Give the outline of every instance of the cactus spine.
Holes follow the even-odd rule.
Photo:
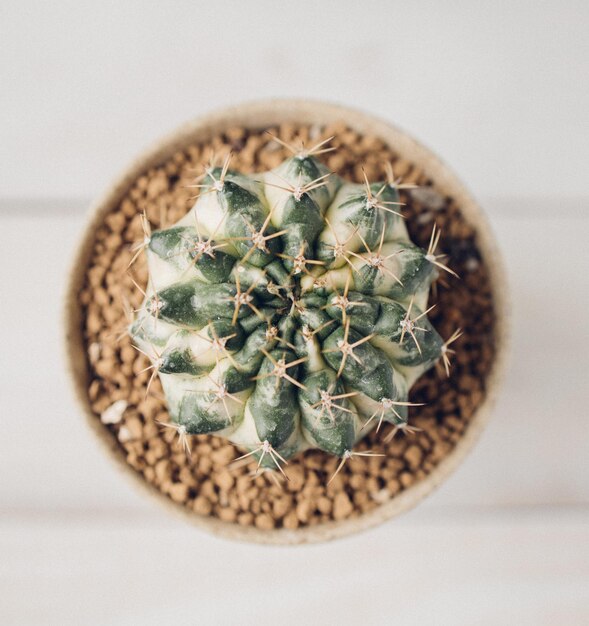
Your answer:
[[[331,173],[315,156],[324,150],[324,142],[309,151],[297,151],[274,170],[250,176],[230,170],[228,157],[222,167],[208,167],[198,187],[200,193],[191,211],[174,226],[151,233],[146,223],[146,237],[139,249],[146,249],[150,279],[144,302],[129,330],[137,347],[152,360],[153,375],[159,374],[172,421],[185,444],[187,435],[212,433],[230,440],[259,461],[259,467],[280,469],[287,460],[307,448],[317,448],[345,460],[352,456],[355,443],[385,422],[408,431],[408,391],[417,378],[441,358],[447,369],[450,350],[427,319],[429,287],[441,268],[449,271],[434,252],[439,235],[434,232],[427,252],[411,243],[401,212],[398,181],[352,184]]]

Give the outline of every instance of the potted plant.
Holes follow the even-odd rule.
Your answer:
[[[506,336],[505,281],[492,235],[480,209],[444,164],[405,133],[364,113],[325,103],[289,100],[248,104],[215,113],[182,128],[140,158],[95,207],[72,269],[66,307],[67,348],[74,388],[90,424],[117,460],[136,481],[196,524],[228,537],[271,543],[296,543],[332,539],[376,524],[413,506],[449,474],[470,449],[488,418],[503,366]]]

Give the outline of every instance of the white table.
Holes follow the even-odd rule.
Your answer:
[[[476,449],[448,482],[418,509],[371,532],[326,545],[288,549],[240,545],[213,538],[166,514],[137,494],[104,457],[73,404],[61,362],[60,311],[65,272],[84,219],[84,202],[1,202],[0,207],[0,265],[3,269],[1,341],[6,359],[0,364],[0,392],[4,404],[0,453],[0,622],[13,624],[212,624],[256,624],[272,618],[283,624],[312,623],[320,616],[330,623],[451,624],[580,624],[589,621],[589,429],[587,420],[589,336],[585,320],[589,302],[586,243],[589,239],[589,215],[572,202],[555,212],[553,202],[488,200],[481,201],[488,207],[509,268],[513,306],[513,352],[507,380],[492,421]]]

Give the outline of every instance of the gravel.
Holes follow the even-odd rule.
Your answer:
[[[324,155],[327,166],[351,180],[362,181],[362,166],[371,180],[384,179],[384,163],[393,162],[396,176],[423,186],[421,192],[405,193],[403,212],[413,241],[426,248],[434,221],[442,230],[440,250],[449,254],[447,262],[462,278],[444,275],[429,300],[438,304],[429,318],[445,339],[459,326],[465,333],[454,345],[452,373],[448,379],[442,369],[428,371],[412,388],[410,401],[426,405],[410,409],[410,424],[422,430],[412,434],[398,434],[386,444],[387,429],[371,433],[357,449],[384,453],[383,457],[353,457],[333,481],[327,484],[340,460],[314,450],[290,461],[285,469],[289,480],[281,483],[271,472],[253,476],[256,461],[228,467],[242,452],[222,439],[207,435],[190,437],[191,455],[186,455],[173,430],[160,425],[169,421],[159,381],[155,379],[146,397],[146,389],[150,374],[147,359],[132,348],[126,329],[130,311],[140,306],[142,297],[127,272],[134,244],[142,239],[140,213],[144,210],[154,229],[178,220],[191,206],[191,190],[185,188],[213,151],[220,157],[233,149],[232,167],[248,172],[274,168],[287,154],[265,133],[233,128],[204,145],[195,145],[177,153],[163,165],[145,172],[129,190],[127,196],[96,231],[93,253],[79,299],[83,311],[90,377],[88,395],[97,420],[111,433],[127,463],[174,502],[202,516],[214,516],[226,522],[268,530],[281,527],[290,529],[358,516],[381,505],[422,479],[449,453],[464,434],[470,420],[485,394],[485,380],[494,360],[494,313],[487,266],[478,250],[475,229],[466,222],[454,200],[439,194],[433,181],[415,165],[406,161],[375,137],[361,136],[339,123],[322,129],[285,125],[269,130],[287,142],[296,136],[308,141],[310,130],[316,141],[334,135],[332,143],[339,150]],[[144,286],[148,276],[142,256],[132,267],[134,281]]]

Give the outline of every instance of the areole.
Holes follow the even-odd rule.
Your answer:
[[[119,464],[145,488],[174,510],[182,513],[193,523],[210,531],[230,538],[265,543],[290,544],[321,541],[343,536],[375,525],[412,507],[442,482],[461,461],[472,446],[489,417],[504,366],[507,338],[507,311],[505,279],[493,238],[481,210],[449,169],[425,148],[396,128],[369,115],[340,106],[317,102],[293,100],[276,100],[241,105],[206,116],[186,125],[159,143],[131,166],[94,208],[75,260],[68,287],[65,314],[67,356],[76,395],[91,426]],[[395,148],[406,159],[419,164],[435,182],[436,188],[442,193],[455,199],[468,222],[477,229],[479,249],[489,265],[496,315],[495,335],[496,355],[492,370],[486,382],[486,395],[463,436],[449,455],[425,478],[417,482],[386,503],[358,518],[313,526],[292,531],[284,529],[268,531],[226,523],[214,518],[200,517],[171,503],[164,495],[144,481],[125,461],[116,441],[92,412],[87,395],[87,370],[86,351],[81,330],[82,314],[77,299],[89,261],[95,231],[109,211],[118,205],[131,185],[147,169],[159,165],[179,149],[193,142],[204,141],[227,128],[240,125],[252,129],[261,129],[284,122],[323,125],[340,119],[359,133],[374,135]]]

